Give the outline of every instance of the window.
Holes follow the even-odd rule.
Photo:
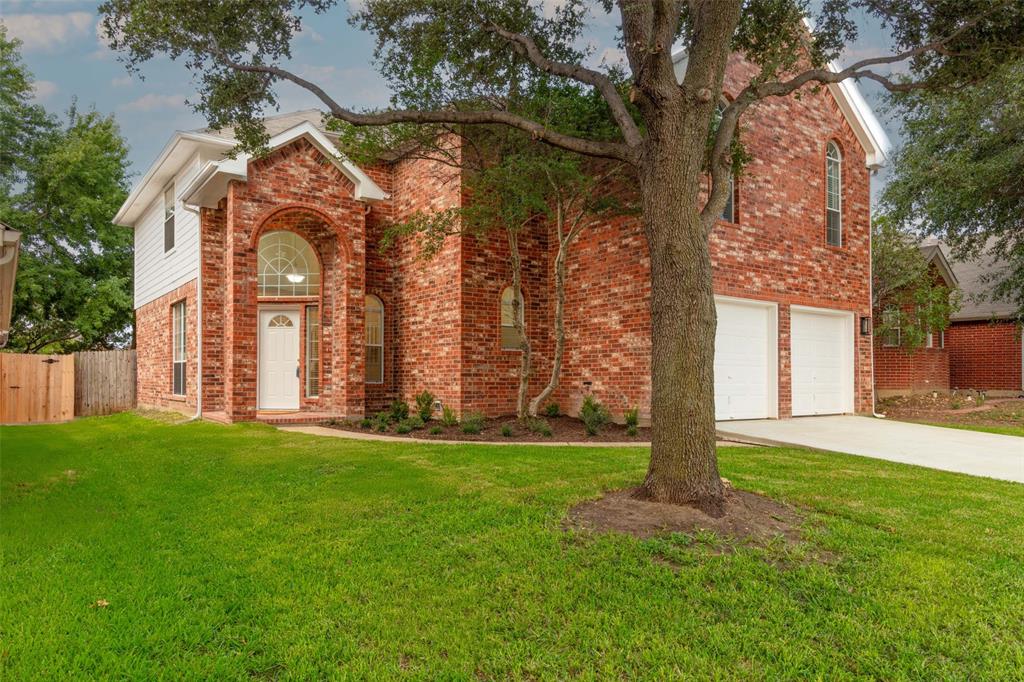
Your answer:
[[[898,347],[901,342],[901,335],[899,311],[893,308],[884,311],[882,319],[885,326],[886,330],[882,338],[882,345],[886,347]]]
[[[521,338],[515,326],[515,315],[513,303],[514,299],[513,288],[508,286],[502,291],[501,300],[501,350],[521,350]],[[519,302],[519,318],[521,322],[524,318],[524,301],[520,291]]]
[[[926,348],[934,348],[934,336],[932,331],[928,331],[926,335],[926,340],[925,344]]]
[[[287,231],[272,231],[260,237],[258,249],[258,271],[257,275],[258,295],[270,297],[314,296],[319,295],[320,277],[320,265],[310,244],[297,234]]]
[[[320,341],[320,319],[318,305],[306,306],[306,397],[315,397],[319,395],[320,368],[320,357],[319,353]]]
[[[838,146],[833,142],[829,142],[826,151],[826,214],[827,244],[834,246],[842,246],[842,182],[841,171],[842,157]]]
[[[365,367],[365,382],[369,384],[378,384],[383,383],[383,360],[384,313],[382,301],[375,296],[368,294],[365,298],[366,362]]]
[[[174,190],[173,184],[165,190],[164,195],[164,249],[165,253],[171,251],[175,245],[175,207]]]
[[[736,191],[735,178],[734,174],[730,171],[729,180],[728,197],[721,216],[722,220],[733,223],[736,223]],[[716,113],[712,121],[712,134],[716,133],[720,124],[723,113],[728,103],[720,101],[716,109]]]
[[[945,333],[942,329],[939,333],[939,348],[945,348]]]
[[[184,300],[172,305],[172,393],[177,396],[185,395],[186,323],[186,304]]]
[[[290,317],[286,315],[276,315],[269,321],[268,326],[270,328],[289,328],[294,326]]]

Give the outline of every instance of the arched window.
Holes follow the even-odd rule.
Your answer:
[[[260,238],[258,248],[258,295],[270,297],[314,296],[319,294],[321,274],[318,260],[310,244],[297,234],[289,231],[273,231],[265,234]]]
[[[833,142],[829,142],[826,151],[826,214],[827,244],[835,246],[842,246],[842,178],[841,174],[842,156],[838,146]]]
[[[384,358],[383,354],[384,328],[384,308],[380,299],[372,295],[366,295],[365,300],[365,382],[369,384],[378,384],[383,383]]]
[[[520,350],[521,338],[515,326],[514,297],[513,289],[510,285],[502,291],[501,300],[501,350]],[[519,300],[519,319],[524,320],[524,301],[520,291]]]

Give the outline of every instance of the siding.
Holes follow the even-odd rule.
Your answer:
[[[161,194],[146,211],[135,227],[135,310],[196,278],[199,260],[198,229],[199,222],[197,215],[182,208],[181,201],[177,202],[175,217],[176,224],[175,247],[170,253],[163,253],[163,198]],[[176,193],[192,178],[199,168],[200,160],[198,155],[186,163],[175,179]]]

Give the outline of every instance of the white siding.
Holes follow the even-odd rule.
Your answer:
[[[163,199],[162,192],[135,225],[135,305],[137,309],[197,277],[199,254],[198,215],[185,210],[177,199],[175,215],[175,246],[170,252],[164,253],[163,222]],[[196,155],[184,166],[175,178],[175,193],[179,192],[198,170],[200,161]]]

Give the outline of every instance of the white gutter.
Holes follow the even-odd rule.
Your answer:
[[[196,284],[197,342],[196,398],[196,412],[192,420],[202,420],[203,366],[202,340],[203,334],[202,301],[202,223],[199,209],[182,203],[183,208],[195,214],[199,217],[198,259]]]

